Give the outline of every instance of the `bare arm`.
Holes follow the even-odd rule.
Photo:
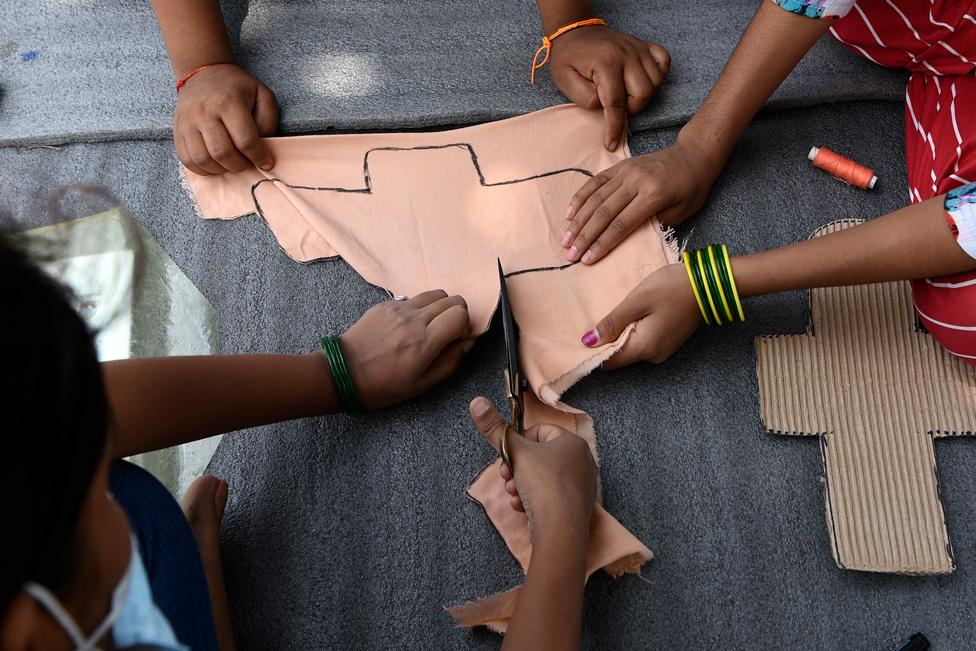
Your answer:
[[[333,412],[340,408],[336,387],[324,353],[318,352],[304,355],[254,355],[179,357],[123,360],[102,364],[107,393],[114,419],[113,454],[114,458],[158,449],[241,428]],[[421,293],[405,301],[393,301],[374,306],[341,337],[341,349],[360,403],[363,409],[380,409],[418,395],[452,374],[471,345],[467,307],[462,298],[437,290]]]
[[[578,21],[593,17],[591,2],[587,0],[537,0],[537,4],[543,31],[547,35],[552,33],[560,27]]]
[[[103,369],[116,429],[114,456],[121,457],[180,444],[221,433],[274,422],[335,412],[341,408],[324,353],[291,356],[257,355],[177,357],[123,360],[105,363]]]
[[[918,204],[909,206],[856,227],[769,251],[733,259],[733,270],[741,295],[748,296],[805,288],[861,284],[939,276],[975,269],[976,263],[957,243],[946,223],[943,195]]]
[[[203,65],[225,63],[231,64],[235,63],[222,14],[217,0],[150,0],[164,39],[175,77],[179,79],[194,69]]]
[[[858,226],[770,251],[732,258],[732,268],[741,297],[807,288],[862,284],[940,276],[976,269],[976,262],[958,245],[946,223],[943,195],[899,210]],[[652,273],[596,326],[597,341],[587,338],[588,345],[598,345],[615,340],[631,322],[641,321],[624,348],[605,365],[609,368],[644,360],[658,363],[667,359],[701,323],[701,315],[683,265],[674,264]]]
[[[830,21],[810,19],[781,9],[768,0],[762,0],[755,15],[703,104],[679,134],[679,138],[694,144],[715,165],[721,168],[745,128],[765,102],[830,26]]]
[[[578,649],[579,645],[585,578],[586,530],[581,535],[558,522],[543,529],[533,539],[532,557],[526,580],[518,599],[502,648],[506,651],[544,649]]]

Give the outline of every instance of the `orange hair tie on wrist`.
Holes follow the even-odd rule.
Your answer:
[[[579,27],[594,25],[607,26],[606,20],[598,18],[592,18],[571,23],[560,28],[550,35],[542,37],[542,45],[537,51],[533,60],[530,81],[534,86],[536,70],[542,68],[549,60],[552,43],[556,38],[565,33]],[[540,56],[544,51],[545,55],[541,62],[539,60]]]
[[[195,75],[210,67],[218,64],[208,64],[199,67],[191,71],[181,78],[177,80],[176,85],[176,91],[178,94],[180,90],[187,81]]]

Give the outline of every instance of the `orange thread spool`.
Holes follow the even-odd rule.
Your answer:
[[[873,189],[878,179],[872,170],[853,161],[825,147],[819,147],[813,146],[810,151],[808,157],[815,167],[826,171],[839,180],[862,189]]]

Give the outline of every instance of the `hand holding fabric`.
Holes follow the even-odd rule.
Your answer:
[[[596,496],[596,466],[587,444],[583,439],[556,425],[541,424],[528,428],[523,436],[510,429],[508,423],[487,399],[480,397],[473,400],[470,406],[471,415],[479,431],[492,446],[498,449],[501,435],[508,428],[508,444],[513,465],[517,468],[517,475],[504,462],[498,467],[513,509],[526,513],[534,540],[540,532],[561,531],[567,543],[573,542],[573,534],[579,534],[578,540],[585,544]]]
[[[625,366],[638,361],[661,363],[668,359],[694,331],[702,321],[702,315],[695,298],[685,269],[682,264],[672,264],[650,274],[610,313],[582,338],[584,344],[591,347],[602,345],[616,340],[631,323],[637,322],[636,328],[622,348],[602,366],[607,369]]]
[[[419,395],[452,374],[458,367],[463,356],[473,345],[474,340],[469,338],[469,318],[467,305],[461,296],[450,296],[442,290],[432,290],[403,301],[391,301],[374,306],[339,339],[362,407],[366,409],[379,409]]]
[[[679,136],[678,142],[666,149],[624,160],[596,175],[584,184],[571,200],[567,215],[567,230],[562,241],[568,260],[591,264],[603,258],[635,229],[655,215],[664,225],[673,226],[695,213],[704,202],[722,166],[709,163],[697,148],[684,143]]]
[[[643,109],[663,82],[670,69],[670,54],[657,43],[649,43],[631,35],[601,26],[588,26],[569,31],[553,41],[550,63],[550,73],[555,84],[566,97],[577,105],[590,109],[603,108],[605,123],[604,145],[613,152],[625,139],[628,114],[636,114]]]
[[[178,158],[190,170],[199,175],[216,175],[228,172],[241,172],[253,166],[269,171],[275,163],[261,138],[274,135],[278,126],[278,106],[272,91],[237,65],[227,63],[210,66],[191,77],[179,91],[173,126],[174,144]]]

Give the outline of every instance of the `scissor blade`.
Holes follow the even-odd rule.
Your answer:
[[[505,276],[499,258],[498,267],[500,287],[500,306],[506,349],[508,372],[510,385],[509,389],[513,396],[518,394],[518,388],[515,384],[518,373],[518,336],[509,299]]]

